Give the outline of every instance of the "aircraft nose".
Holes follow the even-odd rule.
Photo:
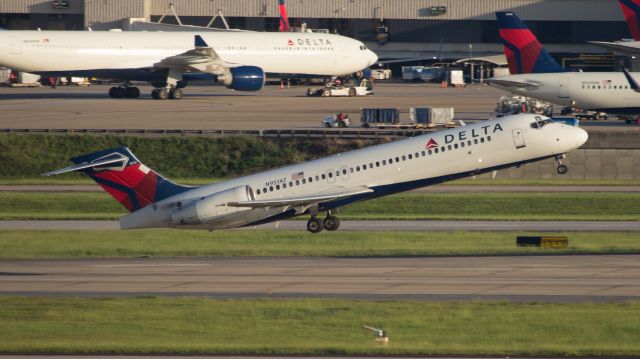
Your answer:
[[[369,53],[368,59],[369,57],[368,63],[368,67],[374,64],[378,61],[378,57],[373,51],[369,50],[367,50]]]
[[[575,133],[574,137],[576,142],[576,148],[577,148],[583,145],[587,142],[588,138],[588,133],[584,129],[576,127],[575,129]]]

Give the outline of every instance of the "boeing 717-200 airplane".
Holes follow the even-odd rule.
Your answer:
[[[361,42],[350,38],[334,34],[312,33],[230,31],[208,32],[137,32],[89,31],[0,31],[0,65],[15,70],[51,77],[79,76],[123,80],[123,86],[110,88],[109,95],[115,98],[137,98],[140,94],[139,88],[130,86],[130,81],[147,81],[157,88],[151,93],[154,99],[180,99],[183,95],[182,88],[190,81],[204,78],[214,79],[232,89],[240,91],[258,91],[263,87],[267,74],[287,76],[340,76],[359,72],[375,63],[378,57]]]
[[[89,176],[131,212],[120,218],[121,229],[154,228],[174,228],[215,230],[257,225],[281,220],[304,214],[311,215],[306,227],[312,233],[338,229],[340,221],[335,215],[337,209],[352,203],[426,186],[551,158],[560,162],[564,154],[581,146],[588,140],[587,132],[579,128],[559,123],[538,115],[522,114],[487,121],[398,141],[338,154],[325,158],[284,167],[201,187],[188,187],[172,183],[144,165],[125,147],[111,149],[72,158],[73,166],[44,174],[49,176],[78,170]],[[557,173],[566,173],[566,166],[559,164]],[[326,211],[326,216],[322,221],[317,215]]]

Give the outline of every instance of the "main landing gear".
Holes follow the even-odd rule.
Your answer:
[[[186,84],[182,79],[182,73],[178,71],[173,70],[169,70],[166,82],[162,84],[152,91],[151,95],[153,99],[158,100],[163,100],[170,99],[177,100],[182,99],[184,94],[181,88],[185,88]]]
[[[563,175],[567,173],[568,172],[568,168],[566,165],[562,164],[562,159],[566,158],[567,157],[563,154],[559,155],[557,155],[556,154],[555,159],[558,164],[557,171],[558,174]]]
[[[325,219],[323,220],[320,219],[315,215],[312,216],[307,223],[307,230],[312,233],[318,233],[323,230],[332,231],[339,229],[340,225],[340,219],[337,217],[332,215],[331,211],[328,211]]]

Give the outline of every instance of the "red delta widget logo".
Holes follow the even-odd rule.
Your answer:
[[[430,149],[435,148],[439,146],[437,142],[433,139],[429,139],[429,140],[426,145],[426,149]]]
[[[294,41],[290,39],[288,41],[288,46],[294,46]]]

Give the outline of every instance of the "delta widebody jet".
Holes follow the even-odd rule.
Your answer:
[[[492,78],[486,81],[491,85],[510,92],[565,106],[587,110],[596,110],[621,115],[631,115],[640,114],[640,97],[630,80],[640,77],[639,73],[591,72],[566,72],[545,50],[534,35],[513,12],[498,12],[497,17],[500,35],[503,41],[505,54],[507,58],[512,75]]]
[[[615,41],[613,42],[589,41],[593,44],[602,47],[611,51],[631,56],[634,55],[640,55],[640,0],[619,0],[618,2],[626,21],[630,32],[634,41]]]
[[[151,93],[154,99],[180,99],[183,95],[181,88],[186,86],[188,81],[202,79],[214,79],[232,89],[240,91],[257,91],[263,88],[267,75],[312,76],[338,76],[356,73],[377,62],[377,56],[361,42],[347,37],[332,34],[312,33],[228,31],[210,32],[126,32],[100,31],[0,31],[0,65],[16,71],[27,72],[49,77],[79,76],[123,80],[123,86],[110,88],[109,95],[115,98],[137,98],[140,94],[139,89],[130,85],[129,81],[147,81],[157,88]]]
[[[250,226],[277,221],[301,215],[311,215],[306,227],[312,233],[338,229],[340,222],[335,214],[339,208],[357,202],[417,188],[552,158],[560,162],[566,153],[579,147],[586,142],[588,134],[580,128],[558,123],[541,116],[522,114],[492,120],[339,154],[325,158],[280,168],[201,187],[187,187],[173,183],[141,163],[127,147],[115,148],[72,158],[73,166],[45,174],[50,175],[79,171],[89,176],[131,212],[120,218],[121,229],[158,228],[206,229],[214,230]],[[567,167],[559,164],[558,173],[566,173]],[[319,218],[319,213],[327,213],[324,219]]]

